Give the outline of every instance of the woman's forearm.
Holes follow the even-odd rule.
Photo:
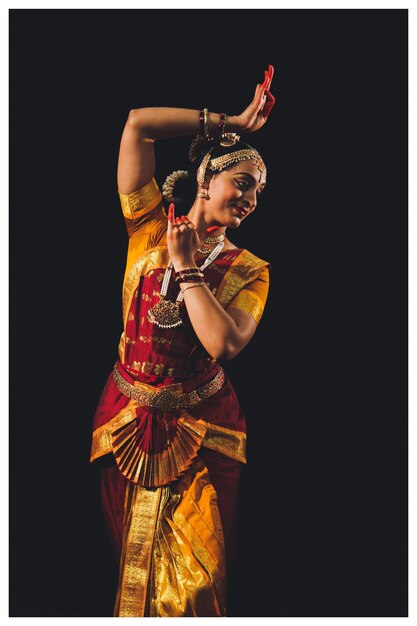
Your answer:
[[[142,137],[156,141],[159,140],[185,136],[192,136],[198,134],[200,131],[199,110],[193,109],[162,107],[147,107],[145,108],[132,109],[129,114],[129,123],[135,125]],[[218,137],[219,133],[220,114],[209,112],[208,117],[208,129],[210,136]],[[237,132],[239,128],[237,116],[228,116],[226,121],[225,132]]]
[[[200,286],[184,289],[184,300],[191,323],[196,334],[204,347],[211,356],[216,359],[223,359],[228,360],[235,354],[240,351],[239,347],[242,340],[238,326],[231,316],[226,312],[211,292],[207,285]],[[181,283],[180,288],[189,287],[190,283]]]

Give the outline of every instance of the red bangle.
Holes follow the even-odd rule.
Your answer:
[[[219,130],[219,138],[222,138],[225,131],[225,126],[227,117],[225,113],[221,113],[220,115]]]
[[[200,276],[185,276],[184,278],[180,278],[175,282],[182,283],[205,283],[206,281]]]
[[[175,282],[204,282],[204,275],[201,273],[197,274],[191,274],[181,275],[175,278]]]
[[[199,117],[200,131],[200,135],[203,136],[204,136],[204,111],[203,109],[199,111]]]

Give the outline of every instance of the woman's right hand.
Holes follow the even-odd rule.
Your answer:
[[[254,97],[252,101],[249,105],[240,115],[236,116],[236,123],[238,127],[238,132],[247,133],[257,131],[265,124],[269,114],[275,103],[275,98],[269,90],[274,73],[274,68],[271,64],[265,72],[265,76],[263,84],[257,84]]]

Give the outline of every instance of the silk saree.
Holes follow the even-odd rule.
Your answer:
[[[129,240],[122,295],[123,313],[123,330],[118,347],[118,358],[102,392],[94,418],[90,460],[101,464],[101,494],[104,517],[119,568],[119,580],[113,616],[196,616],[201,617],[226,616],[227,582],[233,559],[238,486],[241,466],[246,462],[246,427],[245,418],[231,383],[220,364],[207,353],[193,330],[184,303],[181,307],[182,326],[168,329],[159,328],[148,319],[147,312],[158,300],[164,273],[169,260],[166,242],[167,218],[157,183],[153,178],[145,187],[128,195],[119,194]],[[204,272],[207,285],[224,309],[235,307],[247,311],[258,324],[263,314],[269,286],[268,264],[245,249],[225,249]],[[166,296],[176,300],[178,288],[172,276]]]

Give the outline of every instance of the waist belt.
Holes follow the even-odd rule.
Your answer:
[[[208,398],[213,395],[222,388],[225,380],[225,374],[222,368],[212,380],[189,392],[181,392],[181,384],[166,385],[165,387],[153,387],[139,381],[132,384],[125,380],[118,370],[116,363],[113,369],[113,375],[114,381],[117,387],[122,393],[128,397],[136,400],[143,405],[156,408],[160,410],[166,410],[188,408],[195,406],[202,400]]]

